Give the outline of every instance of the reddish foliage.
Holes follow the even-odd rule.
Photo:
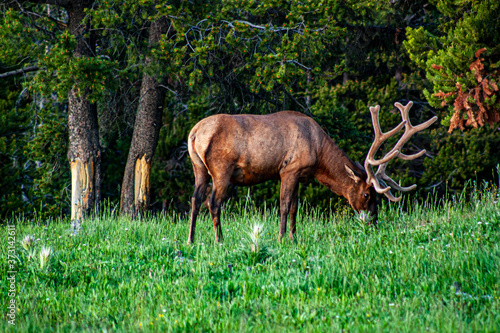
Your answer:
[[[454,113],[451,119],[449,131],[450,133],[457,127],[464,131],[465,126],[471,126],[475,128],[481,127],[488,123],[492,128],[495,123],[500,122],[500,116],[498,108],[493,102],[490,106],[486,102],[496,94],[499,99],[499,88],[494,80],[500,79],[500,71],[487,72],[483,63],[484,58],[481,58],[481,54],[486,51],[486,48],[482,48],[475,52],[476,60],[471,63],[469,67],[477,83],[474,87],[466,87],[456,81],[457,91],[445,93],[440,91],[432,96],[442,99],[441,107],[447,105],[446,97],[451,96],[456,96],[453,104],[454,108]],[[432,68],[440,71],[444,67],[433,64]],[[467,119],[464,119],[464,115],[467,115]]]
[[[433,64],[430,66],[434,69],[439,71],[445,67],[437,65],[435,64]]]

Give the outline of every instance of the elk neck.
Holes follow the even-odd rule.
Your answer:
[[[338,195],[346,197],[346,194],[349,188],[353,186],[354,181],[348,174],[345,168],[345,164],[353,170],[360,171],[358,166],[343,152],[331,138],[327,137],[323,141],[321,152],[317,155],[319,156],[318,167],[316,171],[315,178],[321,183]]]

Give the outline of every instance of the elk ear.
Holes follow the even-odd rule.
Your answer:
[[[363,180],[358,176],[349,166],[345,165],[345,168],[347,172],[349,177],[355,181],[357,183]]]

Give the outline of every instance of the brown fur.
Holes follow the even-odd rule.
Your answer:
[[[220,206],[230,183],[241,186],[257,184],[273,179],[281,179],[280,200],[281,219],[280,224],[280,240],[286,232],[287,215],[290,214],[290,239],[294,238],[298,200],[298,183],[315,178],[337,194],[346,197],[355,211],[367,210],[376,215],[375,191],[366,181],[366,172],[360,165],[352,162],[346,155],[313,119],[297,112],[284,111],[267,115],[216,115],[204,119],[194,126],[189,135],[188,147],[195,175],[195,189],[192,200],[191,226],[188,243],[193,243],[197,216],[210,176],[213,180],[213,188],[209,203],[209,207],[213,222],[217,241],[222,242],[222,231],[220,219]]]

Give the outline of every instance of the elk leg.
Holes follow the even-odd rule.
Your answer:
[[[222,202],[225,197],[229,183],[229,181],[219,182],[214,182],[213,190],[209,202],[209,208],[213,222],[216,239],[216,243],[221,243],[223,239],[220,217],[221,211],[221,206]]]
[[[194,167],[195,173],[195,188],[191,202],[192,206],[190,222],[190,230],[187,244],[192,244],[194,241],[195,232],[197,216],[198,216],[201,204],[202,203],[204,194],[205,194],[209,178],[208,171],[204,168],[198,168]]]
[[[289,239],[292,240],[294,239],[294,236],[296,232],[296,220],[298,208],[298,184],[297,184],[293,192],[290,205],[290,213],[289,211],[290,217],[290,230]]]
[[[287,217],[289,212],[290,212],[294,196],[294,192],[296,192],[298,187],[298,180],[294,176],[288,177],[284,177],[283,174],[281,179],[280,198],[280,226],[279,241],[281,242],[286,232]],[[295,230],[295,219],[292,223],[291,227]]]

